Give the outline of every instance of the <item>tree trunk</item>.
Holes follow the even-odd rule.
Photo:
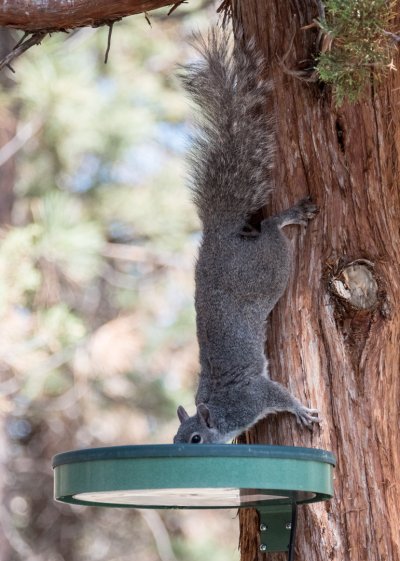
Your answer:
[[[0,228],[6,224],[10,224],[11,220],[11,214],[14,201],[14,189],[16,170],[16,161],[14,155],[3,162],[1,156],[3,148],[16,136],[17,124],[16,107],[9,108],[3,103],[0,109]],[[0,60],[11,50],[15,40],[10,29],[0,29]],[[15,82],[9,78],[6,74],[0,72],[0,93],[6,93],[13,87]]]
[[[109,23],[130,15],[146,12],[168,5],[178,4],[182,2],[171,0],[74,0],[71,5],[71,0],[43,0],[39,3],[35,0],[14,0],[10,2],[6,0],[0,0],[0,26],[16,28],[31,32],[44,31],[61,31],[78,27],[89,26],[95,27]]]
[[[311,433],[297,427],[293,417],[280,415],[261,422],[243,440],[247,442],[318,447],[334,451],[338,462],[335,471],[335,497],[331,502],[300,507],[295,561],[400,561],[400,456],[399,431],[400,387],[399,364],[400,320],[400,265],[399,134],[400,72],[394,72],[379,84],[372,79],[364,101],[336,109],[329,91],[315,84],[304,83],[284,71],[280,62],[287,52],[286,66],[294,70],[315,52],[316,30],[301,30],[317,16],[317,4],[304,0],[232,1],[233,19],[243,26],[245,37],[253,36],[269,62],[268,72],[275,86],[275,112],[277,119],[277,143],[276,188],[272,202],[273,211],[284,209],[309,193],[320,208],[320,214],[304,232],[293,228],[288,234],[293,239],[294,263],[290,285],[272,314],[267,334],[271,377],[283,383],[303,402],[319,409],[323,418],[322,428]],[[258,522],[254,511],[247,510],[240,513],[242,561],[263,560],[266,556],[258,551]],[[286,559],[285,554],[270,554],[267,558],[276,561]]]

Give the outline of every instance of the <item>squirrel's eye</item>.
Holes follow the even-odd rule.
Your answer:
[[[191,443],[197,444],[202,442],[202,438],[200,434],[193,434],[190,440]]]

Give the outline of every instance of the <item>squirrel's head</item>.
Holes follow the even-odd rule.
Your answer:
[[[177,411],[178,417],[181,423],[177,433],[174,438],[174,443],[190,443],[194,444],[211,443],[224,442],[223,436],[214,425],[210,411],[207,405],[200,403],[197,407],[197,411],[195,415],[190,417],[186,411],[182,406],[179,406]]]

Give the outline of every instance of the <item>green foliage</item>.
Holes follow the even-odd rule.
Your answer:
[[[108,66],[103,63],[108,29],[82,29],[66,38],[60,33],[16,61],[15,85],[10,93],[0,88],[1,105],[10,112],[18,107],[19,129],[31,131],[17,156],[15,224],[0,231],[0,312],[10,327],[0,352],[0,368],[19,377],[21,390],[32,405],[50,389],[52,395],[69,391],[65,381],[84,372],[95,384],[103,363],[110,373],[122,369],[121,376],[129,376],[134,366],[142,393],[151,371],[154,405],[148,414],[159,418],[159,427],[174,415],[165,384],[156,381],[169,378],[171,387],[179,386],[185,373],[184,361],[179,358],[186,342],[194,343],[192,264],[196,239],[191,235],[199,226],[184,183],[183,157],[185,148],[187,104],[174,76],[177,64],[184,61],[190,50],[181,40],[193,30],[190,12],[178,26],[171,18],[150,28],[142,16],[126,20],[115,26]],[[130,317],[135,326],[134,333],[118,332],[113,322],[120,316]],[[105,344],[93,345],[103,327],[108,330]],[[132,416],[146,416],[144,409],[131,403]],[[125,250],[127,257],[113,257],[114,245]],[[150,438],[143,422],[140,439]],[[171,353],[177,363],[172,370],[168,362]],[[195,25],[208,23],[206,16],[200,16]],[[100,351],[107,347],[107,363]],[[121,438],[126,426],[121,423]]]
[[[40,227],[36,224],[30,224],[22,228],[12,229],[3,236],[0,247],[0,313],[2,316],[10,305],[26,305],[28,299],[39,289],[41,281],[41,276],[40,271],[36,268],[33,253],[33,249],[36,244],[40,234]]]
[[[318,56],[317,70],[320,80],[332,86],[337,105],[341,105],[347,98],[352,103],[361,97],[370,78],[372,71],[378,77],[387,72],[390,66],[395,46],[392,39],[385,33],[389,30],[393,16],[393,2],[389,0],[327,0],[325,5],[326,19],[318,23],[325,34],[325,50]]]
[[[66,304],[61,302],[46,309],[40,309],[37,315],[37,330],[53,351],[67,348],[83,339],[86,334],[85,326],[83,322]]]
[[[54,290],[54,282],[62,276],[69,282],[78,283],[87,283],[97,274],[99,265],[99,252],[104,242],[98,225],[84,218],[81,206],[78,200],[62,192],[53,191],[45,194],[42,199],[31,201],[32,222],[22,227],[12,228],[4,234],[0,249],[0,310],[4,310],[12,304],[31,308],[34,299],[41,289],[46,279],[49,288],[52,279]]]
[[[98,272],[100,261],[99,253],[104,242],[99,224],[89,220],[85,216],[85,212],[79,199],[58,191],[51,191],[39,200],[35,200],[32,205],[35,223],[40,227],[40,231],[35,250],[36,258],[45,260],[57,266],[70,281],[78,283],[85,283],[92,279]]]

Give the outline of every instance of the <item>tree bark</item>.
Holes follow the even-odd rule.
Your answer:
[[[317,4],[306,0],[231,1],[234,21],[242,25],[245,37],[254,37],[269,62],[268,71],[275,88],[274,112],[277,118],[277,146],[276,185],[271,211],[284,209],[309,193],[320,208],[320,214],[304,232],[294,228],[289,232],[294,248],[294,263],[290,285],[272,314],[267,335],[271,377],[283,383],[303,402],[319,409],[323,418],[321,429],[312,433],[299,429],[290,415],[271,418],[261,422],[242,439],[247,442],[318,447],[334,451],[338,462],[335,471],[335,497],[331,502],[300,507],[295,561],[399,561],[400,557],[400,456],[399,433],[400,385],[399,368],[400,316],[400,200],[398,187],[400,140],[400,73],[395,71],[379,83],[372,79],[364,101],[336,109],[328,89],[316,84],[305,83],[284,72],[281,61],[287,52],[286,66],[295,69],[315,52],[316,30],[302,28],[318,17]],[[258,551],[258,522],[254,510],[240,512],[241,533],[240,542],[242,561],[264,560],[266,556]],[[286,559],[286,554],[270,554],[267,558],[274,561]]]
[[[120,19],[126,16],[150,11],[157,8],[182,3],[174,0],[72,0],[46,0],[39,2],[32,0],[0,0],[0,26],[20,29],[28,32],[51,31],[60,31],[87,26],[97,27]]]

